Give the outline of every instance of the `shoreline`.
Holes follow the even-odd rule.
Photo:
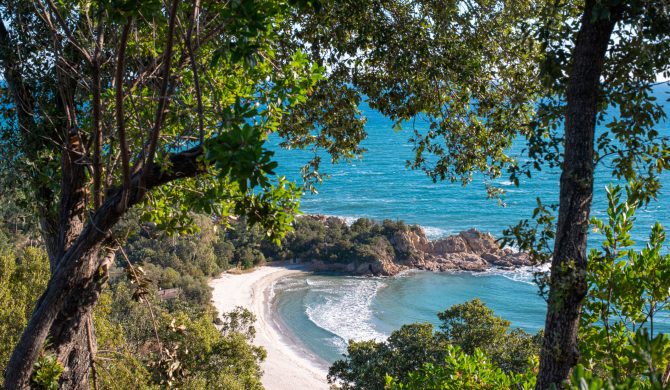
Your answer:
[[[327,371],[322,362],[318,362],[315,356],[296,344],[294,338],[288,329],[282,329],[281,321],[274,312],[271,293],[272,287],[277,280],[289,276],[307,272],[303,265],[272,264],[260,267],[251,272],[239,274],[225,273],[209,282],[212,292],[212,303],[219,313],[231,311],[237,306],[247,307],[256,317],[254,344],[264,347],[267,352],[267,358],[260,364],[263,371],[261,381],[267,390],[296,388],[317,389],[329,389],[326,377]]]

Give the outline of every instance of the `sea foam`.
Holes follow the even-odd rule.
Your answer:
[[[550,268],[550,263],[546,263],[538,266],[525,266],[511,269],[494,267],[482,272],[472,273],[476,276],[481,276],[498,275],[509,279],[513,281],[535,285],[535,275],[539,273],[548,273]]]
[[[306,304],[305,312],[309,320],[319,327],[333,334],[337,337],[330,340],[341,352],[345,352],[348,340],[385,340],[388,335],[383,334],[375,329],[373,322],[374,315],[371,308],[372,301],[380,288],[384,285],[382,280],[369,278],[351,278],[342,283],[336,283],[309,278],[306,283],[310,286],[310,293],[315,293]]]

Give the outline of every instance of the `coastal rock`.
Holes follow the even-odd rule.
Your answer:
[[[490,253],[496,253],[501,250],[494,237],[489,233],[482,233],[473,228],[473,229],[459,233],[459,237],[463,239],[469,247],[471,251],[479,255]]]
[[[532,262],[526,253],[514,251],[510,248],[502,248],[491,234],[478,231],[474,228],[433,241],[427,238],[425,231],[420,226],[394,225],[396,227],[382,229],[383,234],[378,233],[365,247],[362,255],[352,256],[356,259],[347,263],[339,262],[326,262],[318,260],[312,261],[312,269],[326,271],[339,271],[359,275],[395,275],[406,269],[418,269],[449,272],[461,271],[482,272],[493,267],[510,268],[529,266]],[[346,226],[346,221],[340,218],[327,216],[307,216],[307,217],[324,224],[326,228],[333,228],[341,224]]]
[[[391,240],[392,244],[396,250],[407,255],[409,255],[426,252],[430,252],[432,248],[432,243],[427,238],[423,229],[419,227],[413,227],[407,231],[400,231],[395,233]]]
[[[466,239],[459,234],[455,236],[449,236],[431,243],[429,252],[433,254],[438,255],[448,253],[464,253],[469,252],[471,247]]]

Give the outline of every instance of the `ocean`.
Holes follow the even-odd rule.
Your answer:
[[[311,275],[291,277],[279,281],[273,288],[273,302],[281,321],[308,350],[325,363],[331,363],[343,355],[348,340],[383,339],[403,324],[415,322],[439,323],[435,313],[476,297],[482,299],[498,315],[510,321],[512,325],[534,333],[543,328],[546,304],[532,278],[532,270],[494,271],[477,274],[464,273],[452,274],[424,272],[412,272],[393,278],[352,277],[333,275]],[[421,225],[429,237],[434,239],[474,227],[499,237],[504,229],[531,215],[539,196],[546,205],[558,200],[559,170],[542,169],[517,187],[503,177],[496,183],[506,190],[503,207],[495,200],[487,199],[485,186],[481,177],[476,176],[466,188],[459,183],[434,182],[422,172],[405,169],[405,162],[413,157],[412,144],[407,141],[411,131],[394,132],[390,121],[371,109],[363,107],[368,136],[363,145],[367,150],[362,159],[336,165],[325,164],[320,171],[329,175],[329,179],[318,187],[318,194],[306,194],[301,203],[303,213],[340,216],[349,220],[365,217],[377,220],[390,219]],[[662,177],[664,187],[658,200],[637,212],[633,237],[638,248],[642,247],[654,222],[658,220],[665,226],[670,226],[670,195],[670,174]],[[298,180],[301,166],[312,156],[308,152],[282,150],[276,147],[276,139],[271,139],[279,165],[279,173]],[[606,218],[605,186],[615,181],[607,167],[599,164],[596,171],[595,188],[592,216]],[[670,88],[665,85],[656,88],[655,93],[669,107]],[[658,126],[659,133],[670,135],[670,126],[667,120]],[[591,247],[598,245],[601,237],[592,233],[588,242]],[[519,156],[524,144],[518,141],[510,151]]]

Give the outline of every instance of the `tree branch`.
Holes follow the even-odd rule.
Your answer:
[[[47,4],[51,10],[54,14],[58,23],[63,30],[68,40],[73,47],[83,56],[86,61],[90,64],[92,60],[89,52],[87,51],[77,43],[68,27],[66,22],[60,13],[55,5],[52,0],[46,0]],[[58,31],[53,31],[56,33]]]
[[[112,189],[102,205],[95,213],[80,235],[64,254],[36,308],[13,353],[6,369],[5,385],[7,390],[23,390],[28,386],[34,365],[39,355],[54,320],[65,306],[76,307],[79,312],[88,313],[96,301],[88,295],[98,293],[94,288],[97,272],[97,253],[101,248],[111,229],[127,211],[119,206],[123,200],[124,193],[128,194],[128,207],[138,203],[142,200],[145,192],[141,185],[149,189],[186,177],[193,177],[206,171],[206,166],[199,160],[203,153],[202,145],[197,147],[169,156],[171,169],[166,171],[157,166],[151,167],[149,171],[136,173],[133,177],[129,192],[118,186]]]
[[[119,136],[120,150],[122,162],[123,190],[121,200],[118,207],[124,210],[128,207],[128,192],[130,189],[131,180],[128,144],[126,138],[123,103],[123,80],[125,53],[130,29],[132,22],[131,18],[124,27],[122,34],[118,55],[115,79],[115,101],[117,128]]]
[[[170,16],[168,28],[168,33],[165,52],[165,60],[163,66],[162,82],[154,126],[150,134],[148,150],[146,157],[146,164],[148,168],[145,172],[149,172],[154,164],[153,160],[156,150],[159,136],[170,99],[168,95],[168,90],[170,79],[170,70],[174,40],[174,33],[179,0],[173,0],[170,12]]]
[[[185,40],[191,62],[194,78],[194,83],[196,94],[198,115],[199,133],[199,141],[201,145],[204,141],[204,116],[202,98],[197,64],[192,44],[193,30],[195,26],[196,36],[198,36],[199,24],[198,17],[199,19],[199,12],[200,2],[199,0],[195,0],[193,14]]]
[[[102,199],[102,163],[101,158],[103,140],[102,139],[101,114],[101,92],[100,69],[100,56],[104,42],[104,33],[101,13],[98,19],[97,37],[95,50],[92,62],[92,90],[93,98],[92,105],[94,149],[93,154],[93,192],[94,210],[101,206]]]

